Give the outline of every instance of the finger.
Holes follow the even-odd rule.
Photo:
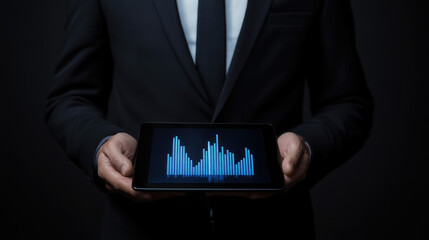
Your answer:
[[[309,157],[307,153],[305,152],[304,152],[301,157],[298,164],[295,168],[292,177],[297,182],[299,182],[305,179],[309,164]]]
[[[105,187],[108,191],[112,192],[116,192],[111,184],[107,183],[106,181],[105,183]]]
[[[294,171],[299,164],[304,151],[303,150],[303,149],[298,147],[298,148],[293,147],[293,148],[288,149],[287,153],[286,153],[284,158],[282,162],[282,169],[284,174],[290,176],[294,175]]]
[[[308,154],[304,153],[298,162],[299,162],[297,166],[295,166],[295,167],[292,174],[290,175],[284,175],[285,182],[286,186],[286,191],[298,183],[302,181],[306,178],[306,173],[308,168],[309,162],[309,158]]]
[[[293,177],[290,177],[286,175],[284,175],[285,185],[285,191],[288,191],[289,190],[295,185],[295,181]]]
[[[129,177],[133,176],[132,175],[133,166],[132,161],[125,156],[119,144],[115,144],[115,142],[111,142],[107,141],[105,145],[102,146],[101,151],[103,153],[108,157],[113,167],[124,176]]]
[[[121,174],[113,167],[111,163],[105,154],[101,153],[99,164],[99,175],[105,180],[107,189],[113,192],[119,192],[135,200],[140,201],[150,201],[152,198],[151,194],[145,192],[141,192],[133,190],[131,186],[132,180],[130,177],[125,177]]]

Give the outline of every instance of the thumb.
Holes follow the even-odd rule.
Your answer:
[[[132,175],[133,166],[132,159],[134,155],[136,146],[137,143],[133,137],[127,134],[121,133],[113,136],[102,146],[101,151],[106,155],[114,169],[122,175],[126,177],[131,177]]]

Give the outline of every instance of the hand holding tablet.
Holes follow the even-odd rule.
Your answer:
[[[155,191],[282,191],[285,187],[285,180],[280,164],[280,156],[274,131],[272,126],[268,124],[204,124],[144,123],[142,125],[135,160],[132,186],[134,190]]]

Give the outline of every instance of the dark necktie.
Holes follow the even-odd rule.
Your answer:
[[[196,64],[213,103],[217,102],[225,80],[226,56],[226,41],[225,4],[224,0],[199,0],[198,13],[197,38],[196,51]]]

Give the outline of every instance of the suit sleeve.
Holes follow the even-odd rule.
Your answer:
[[[66,38],[61,56],[53,77],[53,87],[48,97],[45,117],[50,130],[68,155],[93,181],[95,176],[93,170],[93,160],[96,147],[104,137],[124,131],[105,119],[105,114],[112,83],[112,59],[106,27],[98,0],[71,0],[66,25]]]
[[[313,115],[312,119],[290,130],[306,139],[312,150],[312,161],[307,176],[308,184],[313,185],[335,168],[342,164],[360,149],[369,135],[372,125],[373,100],[367,86],[361,64],[357,55],[354,37],[354,29],[350,4],[348,0],[325,0],[320,20],[320,24],[315,32],[310,45],[308,55],[309,62],[307,72],[310,95],[311,110]]]

